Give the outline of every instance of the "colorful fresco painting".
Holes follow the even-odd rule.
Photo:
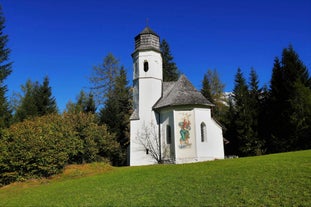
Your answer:
[[[191,123],[189,119],[190,115],[185,113],[184,115],[183,113],[183,117],[181,122],[179,122],[180,132],[180,143],[179,148],[181,149],[185,148],[189,148],[191,147],[190,138]]]

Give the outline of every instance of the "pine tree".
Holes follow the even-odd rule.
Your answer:
[[[97,109],[93,94],[91,93],[89,93],[86,103],[85,102],[84,112],[89,113],[95,114],[95,113]]]
[[[306,146],[310,146],[310,142],[305,138],[310,131],[310,124],[308,124],[311,116],[307,110],[303,108],[309,106],[309,98],[311,91],[311,80],[308,71],[306,67],[299,58],[298,54],[294,50],[292,46],[288,46],[290,47],[283,49],[281,62],[276,58],[272,74],[270,89],[269,101],[268,99],[270,115],[269,119],[271,124],[269,129],[270,137],[268,144],[268,148],[269,152],[280,152],[301,149]]]
[[[57,108],[55,99],[52,95],[52,90],[50,86],[49,87],[49,82],[48,77],[45,77],[42,85],[38,81],[34,82],[30,80],[27,81],[26,84],[21,86],[24,95],[20,95],[20,99],[19,99],[16,107],[16,111],[14,115],[14,122],[22,121],[25,119],[32,118],[37,116],[41,116],[53,113],[57,113]]]
[[[283,112],[286,107],[286,91],[284,90],[285,86],[283,80],[283,72],[279,58],[275,57],[274,64],[272,71],[272,77],[270,82],[270,86],[269,97],[267,101],[267,104],[265,108],[268,112],[266,121],[267,123],[266,128],[268,132],[268,136],[266,142],[268,153],[286,151],[282,148],[285,145],[281,139],[288,133],[283,130],[284,127],[288,127]]]
[[[76,104],[75,102],[69,101],[66,105],[66,112],[69,113],[75,113],[73,114],[82,113],[90,113],[95,114],[97,108],[96,107],[95,101],[92,93],[91,92],[87,94],[85,91],[81,90],[77,98]]]
[[[239,67],[235,77],[235,84],[233,92],[233,95],[235,107],[235,118],[236,133],[238,144],[238,152],[240,156],[244,156],[249,154],[250,148],[248,145],[248,143],[250,132],[249,117],[250,119],[248,112],[248,89],[246,83],[246,81],[240,68]]]
[[[263,154],[265,150],[263,148],[264,143],[264,139],[260,136],[263,134],[260,130],[262,129],[260,121],[261,117],[262,112],[263,114],[261,100],[264,99],[262,91],[259,87],[258,85],[259,83],[258,76],[254,68],[251,68],[249,86],[249,112],[251,117],[250,120],[250,125],[252,130],[252,134],[251,141],[254,145],[252,146],[254,154],[258,155]]]
[[[38,116],[38,107],[37,107],[35,95],[39,88],[40,87],[38,82],[33,82],[29,79],[24,86],[23,84],[21,87],[23,94],[24,95],[20,95],[20,100],[17,101],[19,102],[17,105],[16,111],[14,115],[14,122],[19,122],[24,120],[25,119],[33,117]]]
[[[204,97],[212,103],[214,103],[214,101],[212,97],[211,90],[211,88],[208,76],[207,74],[204,74],[204,77],[202,81],[202,85],[201,92]]]
[[[235,85],[233,93],[233,110],[230,104],[229,112],[235,115],[230,115],[228,120],[235,123],[227,123],[228,127],[231,131],[231,135],[236,136],[232,139],[236,142],[232,144],[237,149],[238,155],[242,156],[259,155],[265,153],[264,144],[264,139],[260,136],[263,134],[260,130],[262,126],[260,124],[262,110],[260,101],[264,99],[262,91],[258,86],[259,82],[257,74],[252,67],[251,70],[248,84],[246,84],[246,81],[240,69],[239,68],[235,77]]]
[[[163,39],[160,44],[160,48],[162,53],[163,67],[163,81],[167,82],[168,81],[177,81],[179,77],[180,73],[174,61],[172,60],[174,59],[171,53],[169,45],[165,39]]]
[[[229,144],[227,144],[223,147],[225,147],[225,154],[228,155],[238,155],[239,153],[239,142],[237,138],[237,132],[236,127],[237,129],[235,122],[236,114],[233,97],[231,96],[230,95],[228,102],[229,105],[227,113],[225,115],[225,123],[224,121],[225,128],[224,133],[224,137],[229,140]]]
[[[304,86],[311,88],[311,81],[308,70],[301,60],[300,60],[298,55],[294,50],[292,46],[291,44],[289,47],[284,49],[282,55],[282,67],[285,84],[289,93],[294,86],[297,81],[301,82]]]
[[[39,117],[40,116],[41,116],[53,113],[57,113],[57,109],[56,102],[55,98],[52,95],[52,89],[49,85],[49,78],[47,77],[45,77],[42,85],[39,86],[35,92],[34,97],[35,95],[35,100],[37,107]]]
[[[7,87],[4,83],[5,79],[9,76],[12,71],[11,68],[12,63],[9,60],[10,49],[8,47],[7,49],[8,36],[3,33],[3,31],[5,27],[5,18],[4,18],[1,5],[0,6],[0,129],[4,127],[8,127],[10,122],[11,116],[11,110],[10,110],[6,95],[5,95],[7,91]]]
[[[116,134],[116,138],[118,142],[122,148],[123,154],[123,160],[119,160],[119,165],[125,164],[126,158],[126,149],[129,143],[129,121],[131,106],[131,95],[126,75],[124,68],[119,66],[119,62],[112,54],[108,54],[104,59],[104,63],[100,66],[94,68],[95,72],[92,76],[91,81],[94,87],[92,88],[95,94],[97,94],[97,98],[103,99],[98,101],[103,105],[99,112],[99,119],[101,124],[106,124],[110,132]]]
[[[128,82],[126,77],[126,73],[124,68],[120,68],[120,74],[116,78],[115,82],[116,84],[114,88],[113,93],[107,99],[105,103],[105,107],[100,111],[100,118],[101,122],[106,124],[112,132],[116,133],[117,140],[123,148],[127,147],[129,139],[129,119],[131,107],[130,99],[131,100],[130,90],[128,86]]]

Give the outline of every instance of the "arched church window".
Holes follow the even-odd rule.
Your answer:
[[[146,73],[149,69],[149,65],[148,61],[145,61],[144,64],[144,70]]]
[[[206,125],[203,121],[200,126],[201,126],[201,142],[206,142],[207,140],[207,138]]]
[[[171,144],[172,137],[171,136],[171,129],[170,125],[167,125],[166,128],[166,140],[167,144]]]

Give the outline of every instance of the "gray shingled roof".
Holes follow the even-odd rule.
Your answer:
[[[142,34],[152,34],[158,36],[151,28],[147,26],[148,27],[146,27],[140,32],[140,36]]]
[[[181,75],[181,77],[175,82],[164,82],[163,85],[163,94],[159,101],[154,105],[153,109],[158,109],[171,106],[193,105],[208,106],[213,106],[210,101],[209,101],[197,90],[195,88],[191,83],[186,77],[185,75]]]

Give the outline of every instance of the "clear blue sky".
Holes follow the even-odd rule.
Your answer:
[[[200,89],[203,76],[207,69],[217,69],[221,80],[226,86],[225,91],[231,91],[234,83],[234,76],[239,66],[247,79],[251,66],[257,71],[261,85],[269,83],[274,58],[281,55],[282,49],[291,44],[310,71],[311,65],[311,0],[237,0],[233,1],[217,0],[175,0],[116,1],[94,0],[0,0],[6,20],[6,27],[4,32],[9,35],[8,47],[12,50],[10,58],[13,63],[13,72],[6,81],[9,89],[9,97],[15,92],[20,92],[20,86],[29,80],[42,82],[45,75],[49,77],[51,86],[59,108],[62,111],[69,100],[74,101],[81,89],[87,90],[90,86],[88,78],[91,74],[92,67],[101,63],[104,57],[110,52],[116,56],[128,71],[128,79],[132,80],[132,63],[131,54],[134,49],[134,38],[146,25],[146,19],[148,18],[150,27],[169,43],[175,61],[180,71],[185,74],[196,87]]]

